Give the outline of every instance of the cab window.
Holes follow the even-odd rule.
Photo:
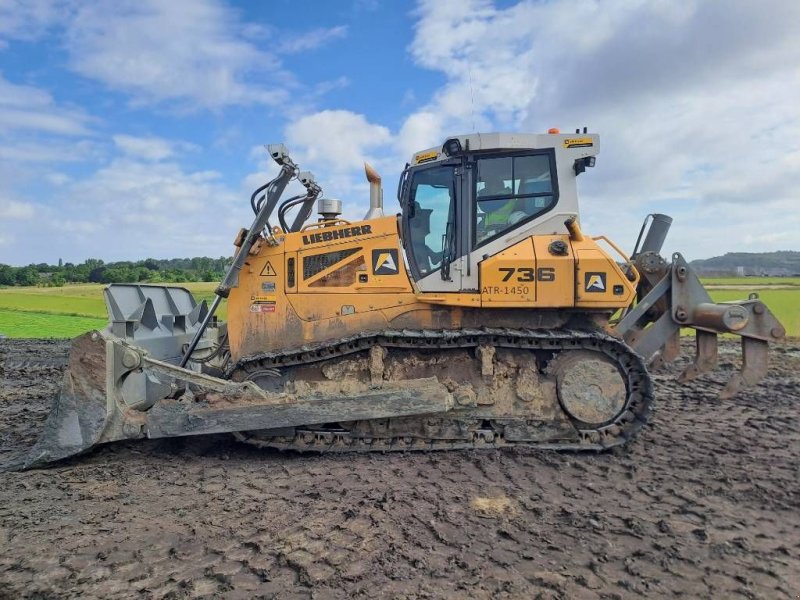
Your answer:
[[[554,192],[551,153],[539,153],[524,155],[479,158],[476,160],[475,215],[475,244],[480,245],[550,209],[554,205],[556,196]]]
[[[410,250],[420,275],[424,276],[440,268],[441,266],[448,223],[453,221],[454,202],[454,166],[444,166],[418,171],[412,176],[409,203]]]

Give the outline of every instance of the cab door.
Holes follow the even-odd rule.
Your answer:
[[[403,200],[403,234],[404,248],[410,271],[420,292],[460,292],[463,255],[459,230],[460,206],[462,179],[460,161],[449,161],[411,170],[407,179]]]

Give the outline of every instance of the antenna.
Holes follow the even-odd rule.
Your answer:
[[[471,62],[468,61],[469,84],[470,86],[471,107],[472,125],[472,132],[474,133],[476,132],[475,121],[474,98],[473,84],[472,79]]]

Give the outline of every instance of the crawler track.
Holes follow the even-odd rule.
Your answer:
[[[651,416],[653,399],[653,385],[642,359],[621,341],[601,331],[504,329],[483,328],[467,330],[391,330],[370,334],[362,334],[330,343],[303,347],[292,351],[266,353],[240,360],[228,370],[227,376],[249,373],[277,372],[302,365],[308,365],[368,351],[376,345],[389,349],[446,351],[454,349],[470,349],[483,345],[501,348],[558,354],[575,351],[589,351],[602,353],[615,364],[624,378],[627,394],[624,409],[610,422],[598,427],[589,427],[572,419],[576,435],[573,440],[541,441],[507,439],[505,428],[511,423],[525,427],[536,425],[510,414],[501,419],[472,418],[468,415],[453,418],[443,415],[439,420],[440,424],[456,423],[469,434],[452,439],[432,438],[413,434],[399,435],[385,423],[383,435],[380,421],[372,425],[370,435],[356,434],[345,425],[335,424],[322,427],[299,427],[279,435],[269,435],[265,432],[242,432],[236,435],[241,440],[257,446],[300,451],[329,452],[376,452],[418,450],[441,450],[511,446],[564,450],[589,450],[598,451],[625,444],[636,436]]]

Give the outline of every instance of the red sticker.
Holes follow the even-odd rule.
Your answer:
[[[250,305],[250,313],[275,313],[275,304],[273,303],[265,304],[267,303],[255,303]]]

